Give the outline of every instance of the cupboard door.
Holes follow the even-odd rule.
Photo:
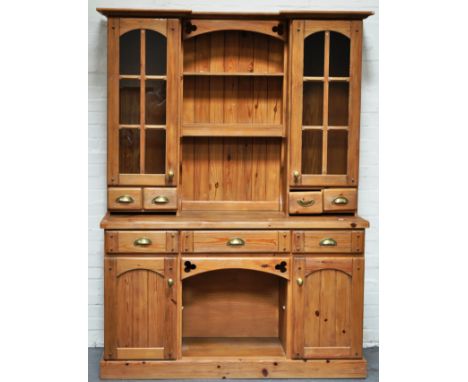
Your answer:
[[[180,42],[179,20],[131,19],[109,19],[108,84],[109,89],[108,98],[108,184],[113,185],[165,186],[177,184],[177,110],[179,81],[178,76],[178,66]]]
[[[294,313],[293,358],[358,358],[362,356],[363,285],[364,281],[364,259],[360,257],[347,258],[339,257],[308,257],[295,257],[293,265],[293,295]]]
[[[175,258],[125,257],[105,257],[105,344],[104,359],[176,359],[177,307],[177,286],[176,282],[177,268]]]
[[[292,54],[291,77],[291,145],[290,154],[291,172],[289,177],[291,186],[356,186],[358,182],[358,155],[359,133],[361,65],[361,39],[362,21],[317,21],[297,20],[292,23],[290,44]]]

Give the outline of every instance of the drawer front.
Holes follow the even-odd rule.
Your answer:
[[[364,231],[350,231],[294,231],[293,236],[293,251],[303,253],[362,253],[364,250]]]
[[[355,211],[357,208],[357,193],[356,189],[324,189],[323,192],[323,210],[327,212],[330,211]]]
[[[110,187],[108,190],[108,206],[109,210],[142,210],[142,192],[141,188],[119,188]]]
[[[171,210],[177,210],[177,188],[144,188],[143,192],[144,208],[146,210],[158,210],[162,211]]]
[[[323,212],[322,205],[322,191],[307,191],[303,192],[289,192],[289,212],[292,214],[319,214]]]
[[[106,253],[177,253],[178,249],[178,236],[176,231],[106,231],[105,241]]]
[[[289,231],[185,231],[181,233],[182,237],[182,252],[207,253],[231,253],[252,252],[256,253],[267,252],[290,252],[290,235]]]

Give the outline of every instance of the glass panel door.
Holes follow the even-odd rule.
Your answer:
[[[120,36],[119,53],[119,176],[120,184],[129,184],[164,185],[166,181],[166,125],[167,49],[167,37],[160,33],[149,29],[138,29],[128,31]]]
[[[351,41],[349,37],[341,33],[329,30],[314,32],[303,39],[303,68],[302,73],[294,73],[299,88],[302,84],[302,117],[301,126],[292,126],[293,129],[301,129],[300,144],[300,156],[296,156],[300,161],[300,166],[293,161],[294,185],[314,185],[347,184],[350,119],[349,110],[350,94],[350,59]]]

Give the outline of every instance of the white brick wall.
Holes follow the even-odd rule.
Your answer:
[[[379,285],[378,276],[379,265],[378,252],[378,191],[379,183],[378,128],[379,96],[378,92],[379,76],[378,70],[379,42],[378,0],[321,0],[270,0],[266,1],[238,0],[234,2],[226,0],[211,1],[207,0],[121,1],[97,1],[89,0],[88,5],[88,79],[88,87],[89,109],[88,113],[89,205],[88,296],[88,346],[103,346],[103,234],[99,227],[100,220],[106,211],[106,19],[95,11],[96,7],[162,8],[219,11],[274,11],[284,9],[372,10],[377,14],[365,21],[364,30],[361,137],[360,183],[359,190],[359,214],[370,221],[371,227],[366,234],[366,259],[364,341],[366,347],[379,343],[378,320]]]

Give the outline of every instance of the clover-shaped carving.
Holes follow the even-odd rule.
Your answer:
[[[196,265],[191,263],[190,261],[185,261],[184,263],[185,269],[184,267],[184,271],[188,273],[189,272],[192,270],[196,269]]]
[[[287,263],[284,261],[282,261],[282,262],[276,265],[275,268],[275,269],[281,271],[279,272],[283,273],[287,271],[286,267]]]

